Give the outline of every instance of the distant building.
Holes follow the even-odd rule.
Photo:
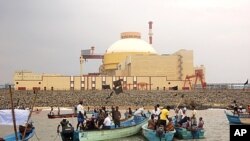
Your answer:
[[[117,41],[108,48],[104,55],[103,62],[99,69],[101,71],[95,75],[73,76],[66,76],[55,74],[54,75],[48,74],[39,74],[26,71],[19,71],[15,73],[14,80],[16,90],[30,90],[36,88],[43,90],[79,90],[102,89],[102,85],[107,84],[112,85],[114,80],[123,79],[123,85],[124,89],[156,90],[167,90],[177,86],[181,90],[185,79],[186,75],[194,75],[195,69],[193,62],[193,50],[180,50],[172,54],[167,54],[159,55],[150,44],[141,39],[140,33],[136,32],[125,32],[121,34],[121,39]],[[204,65],[198,68],[205,70]]]

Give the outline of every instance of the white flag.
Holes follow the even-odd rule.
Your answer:
[[[27,121],[30,111],[28,110],[15,109],[14,112],[15,110],[15,116],[16,124],[19,125],[24,125]],[[5,125],[13,125],[12,114],[12,110],[10,109],[6,110],[0,110],[0,124]]]

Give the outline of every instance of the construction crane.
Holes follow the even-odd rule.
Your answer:
[[[185,79],[183,88],[181,89],[186,90],[190,88],[188,87],[186,87],[187,81],[189,82],[189,85],[192,90],[192,87],[191,80],[189,79],[194,78],[195,78],[194,87],[194,89],[197,83],[198,77],[201,83],[202,89],[205,89],[206,87],[206,82],[204,80],[204,74],[202,69],[197,69],[196,71],[195,69],[195,74],[193,75],[187,75]]]
[[[84,75],[83,74],[83,67],[84,61],[85,63],[87,59],[102,59],[105,57],[102,55],[98,55],[94,54],[94,49],[96,48],[92,46],[90,49],[82,50],[81,49],[80,62],[80,76]]]

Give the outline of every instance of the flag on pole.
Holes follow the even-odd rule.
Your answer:
[[[30,112],[31,111],[27,110],[15,109],[14,112],[15,112],[15,116],[16,124],[18,125],[22,125],[26,123]],[[6,109],[8,110],[0,110],[0,124],[5,125],[13,125],[12,114],[12,113],[11,109]]]
[[[248,84],[248,78],[247,81],[243,84],[246,85]]]
[[[121,80],[122,81],[124,80],[120,79],[118,80],[113,82],[114,86],[113,89],[117,95],[118,94],[119,94],[123,92]]]

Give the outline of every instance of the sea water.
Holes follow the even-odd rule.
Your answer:
[[[209,109],[205,110],[197,110],[197,119],[202,116],[205,123],[204,125],[205,133],[205,139],[200,140],[203,141],[229,141],[229,124],[227,119],[224,113],[224,109]],[[47,115],[49,112],[49,110],[43,110],[38,114],[34,113],[31,118],[36,129],[36,133],[35,136],[29,141],[62,141],[61,137],[57,134],[57,127],[60,122],[63,119],[48,119]],[[146,141],[146,139],[140,134],[138,134],[133,136],[124,138],[117,139],[111,140],[114,141]],[[0,125],[0,137],[4,137],[3,136],[13,132],[13,127],[11,126],[6,126]],[[68,119],[72,125],[76,128],[77,120],[76,118],[68,118]],[[60,113],[67,113],[72,112],[71,110],[63,109],[61,109]],[[174,112],[172,109],[170,112],[170,116],[174,116]],[[191,114],[191,110],[187,110],[187,115],[190,116]],[[173,140],[178,141],[178,138]],[[56,110],[55,113],[56,115]]]

